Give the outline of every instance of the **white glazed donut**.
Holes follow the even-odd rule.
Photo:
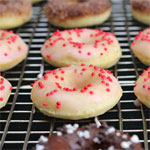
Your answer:
[[[72,65],[79,65],[83,63],[87,65],[92,64],[101,68],[108,68],[116,64],[120,58],[122,54],[118,41],[115,36],[111,33],[104,32],[103,30],[93,29],[89,29],[83,28],[85,29],[77,29],[67,30],[60,32],[58,29],[57,31],[53,33],[52,37],[47,40],[41,50],[41,53],[43,57],[46,61],[54,66],[58,66],[60,67],[68,65],[68,64]]]
[[[12,87],[10,83],[4,78],[1,76],[0,77],[0,108],[4,107],[6,104],[11,93]]]
[[[138,99],[140,101],[144,104],[149,108],[150,108],[150,67],[146,70],[144,70],[140,77],[138,79],[136,83],[134,88],[134,92]]]
[[[55,117],[75,120],[85,118],[96,116],[104,113],[116,105],[122,95],[122,90],[119,83],[115,77],[114,77],[110,71],[102,69],[98,69],[97,67],[93,67],[93,65],[87,66],[86,67],[84,63],[80,66],[74,66],[74,65],[62,68],[57,69],[52,71],[48,71],[44,76],[44,77],[35,83],[34,83],[31,94],[31,98],[33,102],[40,111],[49,116],[53,116]]]
[[[15,66],[23,60],[27,55],[28,51],[28,47],[20,37],[16,34],[15,34],[11,31],[6,31],[0,30],[0,72],[3,71],[7,70]]]
[[[131,45],[131,49],[134,53],[141,61],[142,62],[146,65],[150,66],[150,27],[144,30],[145,31],[140,31],[138,35],[136,36],[134,41],[133,41]]]

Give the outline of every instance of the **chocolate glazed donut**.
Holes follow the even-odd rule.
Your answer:
[[[102,126],[99,128],[94,124],[87,125],[80,128],[78,127],[79,125],[78,124],[70,125],[72,124],[66,125],[62,128],[58,129],[57,133],[54,133],[48,138],[41,136],[39,140],[39,144],[36,145],[36,150],[42,149],[43,150],[143,150],[143,149],[138,142],[138,137],[134,134],[131,138],[128,134],[115,130],[115,128],[113,127],[109,127],[106,123],[102,123]]]

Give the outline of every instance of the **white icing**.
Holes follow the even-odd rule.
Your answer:
[[[110,150],[115,150],[114,146],[111,146],[107,149]]]
[[[119,136],[121,135],[120,132],[117,132],[116,135]]]
[[[114,132],[115,130],[115,128],[114,127],[110,127],[106,132],[106,134],[109,134]]]
[[[129,148],[131,143],[126,141],[122,141],[124,142],[121,142],[121,147],[125,149],[128,149]]]
[[[85,139],[89,139],[90,137],[90,132],[87,130],[86,130],[83,132],[84,136]]]
[[[36,150],[44,150],[44,146],[39,144],[36,145]]]
[[[42,135],[41,135],[39,139],[39,143],[40,142],[46,143],[48,140],[48,138]]]
[[[77,135],[81,138],[84,137],[85,139],[89,139],[90,137],[90,132],[87,130],[83,131],[77,131]]]
[[[71,128],[67,129],[67,131],[68,134],[73,134],[74,132],[75,131]]]
[[[123,140],[124,139],[127,139],[127,135],[123,134],[125,135],[122,135]]]
[[[74,124],[75,125],[73,125],[75,129],[76,127],[76,130],[79,126],[79,124]]]
[[[62,136],[62,133],[59,131],[57,131],[56,135],[57,133],[57,136]]]
[[[98,137],[95,137],[93,140],[94,143],[96,143],[100,144],[101,142]]]
[[[77,131],[77,134],[81,139],[84,135],[82,131]]]
[[[134,135],[130,138],[131,142],[136,143],[140,142],[139,141],[139,139],[137,135]]]
[[[96,124],[96,125],[98,129],[101,125],[101,124],[98,119],[99,118],[95,117],[94,120]]]

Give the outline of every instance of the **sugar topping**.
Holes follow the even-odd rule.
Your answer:
[[[113,146],[111,146],[107,149],[110,150],[115,150],[115,147]]]
[[[44,143],[48,142],[48,138],[42,135],[41,135],[39,139],[39,142],[43,142]]]
[[[81,138],[84,137],[82,138],[89,139],[90,137],[90,132],[88,130],[80,131],[81,130],[77,131],[77,135]]]
[[[131,142],[129,141],[124,141],[122,142],[121,143],[121,147],[125,149],[126,149],[130,148]]]
[[[96,143],[100,144],[101,142],[98,137],[94,137],[93,140],[94,143]]]
[[[36,146],[36,150],[44,150],[45,147],[43,145],[37,144]]]
[[[139,141],[139,139],[137,135],[134,135],[130,138],[131,142],[136,143],[140,142]]]
[[[115,128],[113,127],[112,127],[108,128],[108,130],[106,131],[106,135],[109,134],[113,133],[114,131],[115,133]]]
[[[76,131],[79,126],[78,124],[70,125],[72,124],[68,124],[64,126],[66,127],[64,128],[68,129],[66,130],[68,134],[73,134],[74,132],[75,131]]]

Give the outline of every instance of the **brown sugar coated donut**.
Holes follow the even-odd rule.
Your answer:
[[[136,20],[145,24],[150,25],[150,0],[131,0],[132,9],[132,13],[134,17]]]
[[[108,1],[110,0],[50,0],[47,4],[45,8],[45,14],[51,24],[62,27],[67,28],[82,27],[87,26],[91,26],[95,25],[100,24],[107,20],[111,13],[111,3]]]
[[[26,22],[31,18],[32,14],[32,5],[31,0],[0,0],[0,29],[5,29],[14,28],[19,26],[25,23]]]

